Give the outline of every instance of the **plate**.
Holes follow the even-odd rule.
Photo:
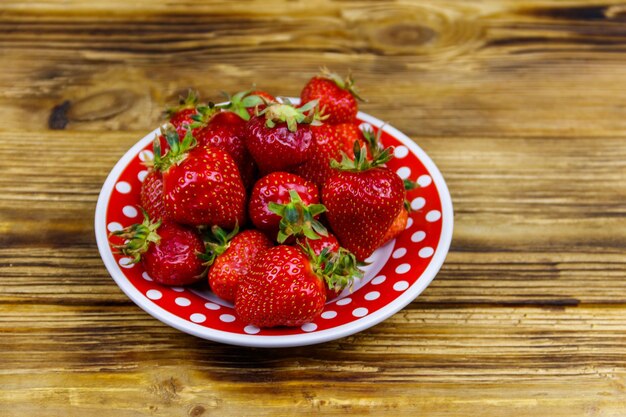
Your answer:
[[[142,216],[138,208],[141,183],[147,174],[144,162],[152,158],[152,142],[159,129],[155,129],[135,144],[116,164],[106,179],[99,196],[95,216],[95,233],[100,254],[107,269],[121,290],[140,307],[157,319],[177,329],[201,338],[234,345],[260,347],[283,347],[309,345],[333,340],[354,334],[377,324],[391,316],[413,301],[431,282],[441,267],[448,252],[452,236],[453,214],[451,199],[444,179],[431,159],[409,138],[398,130],[367,114],[359,112],[357,116],[362,127],[370,125],[375,131],[382,128],[381,142],[386,146],[394,146],[394,157],[387,165],[403,178],[417,181],[420,187],[406,194],[412,208],[406,230],[395,239],[377,250],[368,260],[364,278],[356,283],[352,291],[346,290],[337,298],[328,302],[322,314],[315,321],[293,328],[262,329],[241,321],[231,305],[212,294],[206,283],[187,288],[162,286],[154,282],[140,264],[129,263],[130,259],[113,252],[108,241],[108,233],[141,221]]]

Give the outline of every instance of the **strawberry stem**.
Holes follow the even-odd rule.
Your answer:
[[[162,172],[167,171],[171,165],[179,164],[186,158],[189,151],[196,146],[197,142],[193,135],[191,128],[188,128],[182,141],[181,141],[178,133],[174,127],[170,124],[168,124],[163,128],[161,128],[161,133],[165,138],[169,146],[169,150],[163,155],[161,155],[161,150],[160,141],[158,136],[154,139],[153,146],[154,157],[153,166]]]
[[[338,87],[347,91],[354,97],[358,100],[362,102],[367,102],[359,94],[359,90],[355,85],[355,81],[350,72],[344,80],[336,73],[332,72],[326,67],[321,67],[320,70],[320,77],[325,78],[334,82]]]
[[[209,233],[203,236],[203,239],[205,243],[206,253],[197,255],[205,262],[203,263],[207,266],[212,265],[217,257],[225,252],[230,246],[230,241],[238,234],[239,230],[238,223],[233,230],[229,233],[217,225],[212,226]]]
[[[131,256],[133,263],[139,262],[142,254],[148,250],[150,243],[158,244],[160,241],[160,236],[156,233],[161,224],[161,220],[154,222],[151,221],[148,214],[144,209],[140,207],[141,211],[143,212],[144,218],[143,222],[139,224],[135,224],[118,231],[112,232],[109,236],[117,236],[127,241],[121,245],[112,245],[118,252],[124,255]]]
[[[355,140],[353,147],[354,159],[350,159],[344,152],[341,152],[342,158],[341,162],[334,159],[330,161],[332,168],[344,171],[353,172],[360,172],[383,165],[392,159],[394,155],[390,152],[394,149],[391,147],[386,148],[379,153],[373,160],[369,161],[367,158],[367,149],[366,145],[361,146],[358,140]]]
[[[319,125],[319,115],[315,110],[318,104],[318,100],[313,100],[298,108],[287,101],[286,103],[268,103],[266,108],[256,114],[259,115],[264,115],[266,119],[266,126],[270,128],[275,127],[276,123],[286,123],[289,131],[293,132],[297,131],[298,124],[306,124]]]
[[[355,278],[363,279],[364,273],[359,267],[367,264],[357,261],[355,255],[350,252],[341,246],[336,252],[331,252],[328,248],[324,248],[319,255],[315,253],[308,243],[304,245],[300,244],[300,246],[310,259],[313,270],[320,278],[324,280],[329,289],[341,290],[349,286],[352,287]]]
[[[170,107],[165,110],[165,114],[169,119],[178,112],[185,109],[192,108],[196,107],[199,101],[199,95],[197,91],[192,89],[189,89],[186,97],[179,97],[179,104],[176,106]]]
[[[266,103],[264,99],[261,96],[250,94],[252,90],[248,90],[246,91],[239,92],[231,96],[227,93],[223,93],[227,99],[227,103],[222,104],[215,106],[219,109],[227,110],[235,113],[245,120],[249,120],[250,116],[247,110],[249,108],[253,108]]]
[[[285,204],[281,204],[270,202],[267,208],[272,212],[280,216],[279,231],[277,237],[278,243],[284,243],[289,236],[305,236],[310,239],[315,240],[328,235],[328,231],[315,217],[327,210],[323,204],[315,204],[305,205],[296,190],[289,190],[290,202]]]

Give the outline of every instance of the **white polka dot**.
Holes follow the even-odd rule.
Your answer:
[[[441,212],[440,212],[437,210],[431,210],[433,211],[429,211],[426,215],[426,220],[429,222],[434,222],[440,219],[441,217]]]
[[[126,194],[130,192],[131,191],[131,187],[129,183],[124,181],[119,181],[115,186],[116,190],[121,193]]]
[[[394,156],[397,158],[403,158],[407,156],[409,152],[408,148],[405,146],[396,146],[394,150]]]
[[[417,183],[422,187],[425,187],[431,184],[432,182],[432,178],[428,175],[422,175],[417,179]]]
[[[228,314],[221,314],[219,318],[222,322],[229,323],[235,321],[235,316]]]
[[[410,228],[413,224],[413,220],[412,218],[408,218],[407,223],[405,229],[406,229]]]
[[[426,236],[426,233],[423,231],[418,231],[414,233],[413,233],[411,237],[411,241],[416,242],[420,242],[424,240]]]
[[[188,299],[184,297],[178,297],[175,299],[175,303],[180,306],[185,307],[190,305],[191,303],[192,302]]]
[[[432,256],[434,252],[434,249],[430,247],[425,247],[421,249],[420,249],[418,253],[419,257],[424,258],[428,258]]]
[[[376,291],[372,291],[368,293],[367,293],[364,298],[369,301],[375,300],[379,298],[380,296],[380,292]]]
[[[363,307],[360,307],[353,310],[352,315],[355,317],[363,317],[368,314],[368,309]]]
[[[346,305],[351,303],[352,299],[348,297],[341,299],[336,302],[336,304],[341,306]]]
[[[422,197],[418,197],[411,201],[411,209],[416,210],[418,210],[424,207],[426,203],[426,200]]]
[[[152,289],[147,291],[146,295],[149,299],[153,300],[157,300],[162,298],[162,294],[161,292],[157,290]]]
[[[218,310],[222,307],[219,305],[211,302],[207,302],[206,304],[205,302],[205,308],[206,308],[210,310]]]
[[[409,283],[406,281],[398,281],[393,285],[393,289],[397,291],[402,291],[406,290],[409,286]]]
[[[153,281],[153,280],[149,275],[147,272],[143,272],[142,275],[143,278],[147,281]]]
[[[321,315],[322,318],[325,319],[331,319],[336,317],[338,312],[330,310],[328,311],[324,311]]]
[[[113,232],[118,231],[123,229],[123,227],[120,223],[116,222],[112,222],[107,225],[107,230],[108,228],[109,232]]]
[[[362,131],[368,130],[373,131],[373,126],[370,124],[366,122],[364,122],[359,125],[359,129]]]
[[[130,218],[135,218],[138,214],[138,212],[136,208],[132,206],[128,205],[128,206],[123,207],[122,211],[124,215]]]
[[[377,285],[381,284],[386,280],[386,276],[385,275],[381,275],[376,277],[370,282],[374,285]]]
[[[121,267],[129,269],[134,267],[136,265],[133,261],[132,258],[126,257],[122,257],[124,258],[120,258],[118,262]]]
[[[172,290],[176,292],[184,292],[185,290],[184,288],[180,287],[171,287]]]
[[[154,159],[154,155],[152,151],[148,150],[144,150],[139,153],[139,159],[142,161],[151,161]]]
[[[306,323],[301,326],[301,329],[306,332],[311,332],[316,330],[317,329],[317,325],[314,323]]]
[[[392,257],[395,259],[402,258],[407,252],[406,248],[398,248],[392,253]]]
[[[409,167],[401,167],[396,171],[399,177],[403,179],[407,179],[411,174],[411,171]]]
[[[407,263],[405,263],[400,265],[395,269],[395,273],[402,274],[406,273],[411,269],[411,265]]]
[[[260,328],[256,326],[252,325],[248,325],[244,327],[244,332],[248,334],[256,334],[260,332]]]
[[[206,317],[204,314],[196,313],[195,313],[190,316],[190,320],[195,323],[201,323],[205,321],[206,321]]]
[[[140,182],[143,182],[145,179],[148,173],[148,171],[147,170],[143,170],[139,172],[137,176]]]

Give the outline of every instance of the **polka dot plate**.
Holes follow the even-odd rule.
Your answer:
[[[141,221],[141,214],[138,208],[141,183],[147,172],[143,162],[152,158],[152,142],[159,129],[146,135],[122,157],[112,170],[102,188],[96,208],[95,229],[99,250],[105,265],[118,286],[140,307],[156,318],[177,329],[202,338],[234,345],[262,347],[281,347],[306,345],[324,342],[351,335],[375,325],[399,311],[416,298],[431,282],[441,267],[450,245],[453,226],[453,213],[451,199],[443,177],[431,159],[410,139],[399,131],[360,111],[358,117],[362,124],[370,125],[374,130],[383,129],[381,140],[384,146],[394,145],[394,157],[388,164],[401,178],[415,180],[421,186],[407,194],[412,210],[406,229],[399,237],[380,248],[371,256],[363,279],[355,283],[353,291],[346,290],[337,298],[328,302],[322,314],[315,321],[293,328],[260,329],[239,319],[231,305],[212,294],[206,283],[186,288],[160,286],[143,270],[142,265],[129,263],[129,259],[114,252],[108,243],[108,233]]]

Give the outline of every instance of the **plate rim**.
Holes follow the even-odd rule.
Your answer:
[[[388,304],[369,315],[341,325],[327,329],[308,333],[291,335],[252,335],[235,333],[214,329],[184,320],[150,300],[130,283],[116,262],[109,244],[106,226],[106,213],[115,183],[125,168],[140,151],[151,142],[159,132],[159,126],[138,141],[121,157],[112,169],[104,182],[97,201],[95,213],[94,226],[98,250],[108,272],[119,287],[136,305],[156,319],[180,331],[205,339],[227,344],[239,346],[272,348],[273,347],[295,347],[323,343],[352,335],[378,324],[395,314],[416,299],[431,283],[441,268],[449,251],[453,232],[453,209],[451,197],[446,183],[441,173],[433,161],[417,144],[401,131],[366,113],[359,111],[357,115],[358,119],[384,131],[392,136],[414,153],[427,170],[437,188],[441,202],[442,216],[441,233],[437,247],[428,266],[410,287]],[[290,99],[295,105],[299,100]]]

